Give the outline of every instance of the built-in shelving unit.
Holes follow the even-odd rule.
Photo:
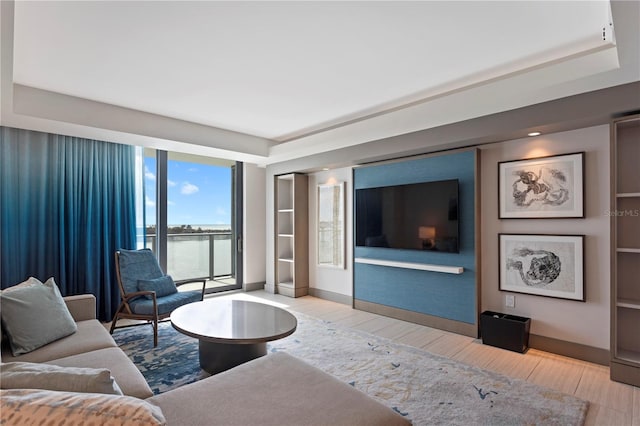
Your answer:
[[[614,120],[611,126],[611,157],[612,191],[610,215],[611,219],[611,238],[612,242],[611,259],[611,360],[610,369],[611,379],[640,387],[640,216],[640,115],[633,115]]]
[[[275,282],[277,292],[290,297],[299,297],[308,294],[308,181],[306,175],[298,174],[288,174],[275,177],[274,187],[275,201],[275,251],[276,255],[275,266]]]

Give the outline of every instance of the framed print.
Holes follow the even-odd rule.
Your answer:
[[[318,185],[317,194],[317,261],[319,266],[328,266],[340,268],[345,268],[345,219],[344,182],[333,184],[328,184]]]
[[[584,218],[584,152],[577,153],[498,163],[499,189],[499,218]]]
[[[499,270],[500,274],[499,285],[499,290],[581,301],[585,302],[584,269],[584,235],[542,235],[520,234],[499,234]]]

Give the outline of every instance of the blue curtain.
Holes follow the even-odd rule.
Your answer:
[[[97,297],[98,316],[102,321],[110,320],[118,306],[120,297],[115,274],[114,252],[121,248],[134,249],[136,240],[135,207],[135,148],[131,146],[5,127],[0,127],[0,229],[1,287],[6,288],[33,276],[43,281],[53,276],[63,295],[91,293]]]

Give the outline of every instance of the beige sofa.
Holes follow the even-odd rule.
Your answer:
[[[68,308],[78,327],[77,331],[73,334],[48,344],[31,352],[17,356],[13,356],[9,347],[6,343],[2,345],[2,362],[33,362],[53,364],[63,366],[98,368],[106,368],[110,370],[112,375],[124,394],[144,399],[154,395],[143,376],[122,350],[118,348],[115,342],[104,326],[96,318],[96,298],[92,295],[79,295],[64,298]]]
[[[141,373],[118,346],[105,328],[95,317],[96,307],[95,297],[91,295],[65,297],[65,301],[78,327],[77,332],[26,354],[14,357],[6,344],[2,345],[2,362],[21,361],[43,363],[74,367],[108,368],[124,395],[143,399],[160,408],[169,425],[198,425],[229,424],[248,425],[257,424],[290,425],[358,425],[395,425],[410,424],[407,420],[390,409],[350,386],[292,356],[282,353],[271,354],[222,373],[156,396],[152,392]]]

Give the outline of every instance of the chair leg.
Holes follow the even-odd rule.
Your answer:
[[[157,347],[158,343],[158,320],[157,315],[154,319],[153,323],[154,329],[154,347]]]
[[[116,323],[119,317],[119,315],[124,307],[124,302],[122,302],[119,307],[115,314],[111,323],[110,330],[110,334],[113,334],[113,332],[115,328]]]

